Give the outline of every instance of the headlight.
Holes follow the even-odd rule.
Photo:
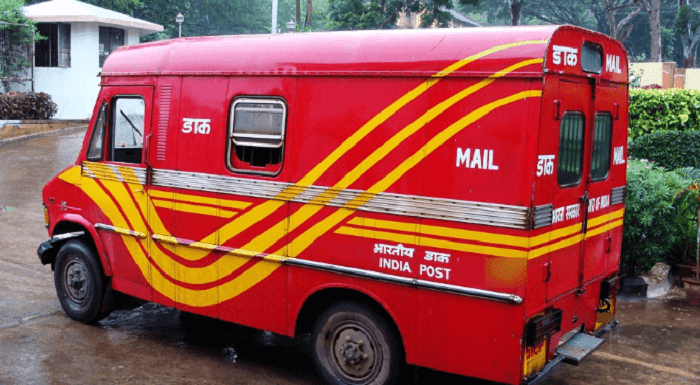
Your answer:
[[[49,226],[49,212],[47,207],[44,203],[44,216],[45,222],[47,229]]]

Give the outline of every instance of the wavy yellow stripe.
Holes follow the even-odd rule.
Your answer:
[[[169,201],[157,199],[152,199],[153,205],[156,207],[166,208],[171,210],[196,214],[226,218],[231,218],[236,215],[235,211],[224,210],[215,207],[195,205],[186,203]]]
[[[268,201],[256,207],[220,228],[218,234],[221,244],[225,243],[249,227],[270,215],[284,204],[283,200],[289,200],[304,190],[300,186],[312,185],[323,173],[343,155],[352,148],[361,140],[401,108],[419,96],[439,80],[433,78],[423,83],[386,108],[353,134],[321,162],[310,171],[294,186],[290,186],[278,195],[275,200]],[[305,206],[296,212],[289,218],[278,223],[268,230],[269,235],[264,233],[243,247],[251,250],[267,249],[285,234],[283,230],[288,226],[288,232],[294,229],[323,208],[322,204],[333,199],[329,194],[311,206]],[[436,77],[444,77],[467,64],[487,55],[514,47],[531,44],[543,44],[545,41],[524,41],[497,46],[471,56],[456,63],[442,71]],[[512,71],[523,66],[542,61],[538,59],[522,61],[491,76],[500,77],[505,75],[507,71]],[[195,251],[189,259],[199,259],[206,255],[206,251]],[[214,232],[201,241],[210,243],[217,237]],[[372,194],[368,194],[362,201],[368,201]],[[471,88],[470,94],[480,88]],[[359,178],[358,166],[355,172]],[[449,106],[443,105],[443,111]],[[277,234],[277,239],[273,236],[269,234]],[[399,141],[393,144],[398,145]],[[453,99],[453,104],[457,101]],[[284,255],[288,255],[285,250]],[[359,204],[364,202],[355,202]]]
[[[445,129],[430,140],[419,150],[403,162],[381,180],[367,190],[374,193],[383,192],[413,167],[461,130],[483,117],[495,109],[523,99],[541,96],[541,90],[528,90],[495,101],[478,108]],[[301,253],[317,239],[356,211],[342,208],[322,220],[316,223],[292,241],[289,245],[289,256],[294,257]],[[364,200],[364,197],[358,197],[346,205],[356,205],[358,200]],[[251,285],[255,283],[247,282]]]
[[[271,273],[278,266],[274,263],[260,262],[236,279],[219,287],[226,298],[216,298],[216,289],[200,291],[187,290],[182,288],[178,289],[177,301],[194,306],[206,306],[234,297]],[[349,138],[337,149],[307,174],[298,184],[310,185],[342,155],[400,108],[404,106],[435,84],[435,80],[428,80],[393,104],[369,122]],[[266,217],[283,205],[284,201],[270,200],[259,205],[221,228],[222,243],[236,235],[253,224]],[[321,229],[321,235],[354,211],[341,208],[329,217],[321,221],[304,234],[313,234]],[[173,285],[158,274],[153,275],[151,283],[155,289],[174,300]],[[272,233],[262,234],[253,243],[273,243],[287,233],[281,224]],[[542,44],[542,40],[531,42],[522,42],[495,47],[471,57],[472,61],[499,50],[525,44]],[[248,259],[242,258],[223,258],[218,261],[231,261],[221,266],[227,271],[233,271]],[[169,274],[175,270],[173,260],[165,259],[158,265]],[[302,191],[293,185],[280,195],[297,193]],[[139,211],[147,212],[147,207],[142,207],[138,210],[134,207],[126,214],[130,217]],[[367,201],[372,195],[359,197],[352,203],[356,205]],[[188,277],[187,271],[182,271],[182,266],[177,266],[178,277]],[[224,271],[203,274],[209,277],[228,275]],[[217,238],[215,232],[201,241],[207,243]],[[453,65],[450,69],[442,72],[439,76],[444,76],[458,68]],[[288,255],[286,247],[273,254]],[[405,161],[402,165],[406,173],[412,166],[406,167]],[[204,271],[197,271],[192,276],[199,276]],[[499,101],[504,105],[515,100]],[[310,244],[311,242],[300,241],[299,245]],[[471,114],[476,120],[482,116]],[[160,263],[155,257],[158,253],[153,254],[155,262]],[[122,202],[132,206],[134,202]],[[468,58],[463,61],[463,65],[469,62]],[[476,112],[484,112],[483,107]],[[156,274],[157,269],[149,269]],[[289,220],[290,225],[296,222]],[[500,105],[493,105],[494,109]],[[412,161],[417,161],[414,156]],[[517,94],[523,97],[529,96]],[[328,227],[332,222],[336,223]],[[129,246],[131,251],[133,244]]]
[[[490,54],[516,47],[525,45],[546,44],[547,40],[529,40],[495,46],[461,60],[436,73],[427,80],[391,104],[373,118],[347,139],[327,157],[317,165],[298,182],[299,185],[311,185],[340,158],[377,127],[393,115],[400,109],[415,99],[440,81],[440,79],[450,74],[466,65]]]

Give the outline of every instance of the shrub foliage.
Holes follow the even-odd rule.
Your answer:
[[[658,166],[672,170],[682,167],[696,167],[700,166],[700,131],[663,131],[661,132],[655,132],[638,137],[629,143],[628,150],[629,157],[637,159],[647,159],[654,162]]]
[[[676,89],[661,90],[653,89],[630,89],[629,122],[629,136],[631,140],[643,135],[658,131],[672,130],[679,131],[688,131],[697,130],[700,126],[700,91],[696,90]]]
[[[697,210],[697,204],[686,198],[683,192],[688,190],[690,186],[694,184],[692,174],[698,175],[697,170],[687,169],[683,172],[666,171],[647,161],[630,160],[628,170],[627,198],[623,232],[622,261],[626,274],[631,275],[647,271],[659,261],[676,263],[688,258],[695,246],[695,237],[697,233],[694,214]]]
[[[56,103],[52,101],[51,96],[45,93],[24,93],[20,94],[0,94],[0,119],[20,120],[41,119],[49,119],[55,115],[58,109]]]

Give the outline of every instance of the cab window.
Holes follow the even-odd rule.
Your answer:
[[[281,169],[283,156],[286,122],[286,105],[282,100],[274,98],[250,97],[233,99],[229,131],[229,141],[228,162],[229,168],[235,171],[261,174],[266,175],[276,175]]]
[[[115,162],[130,163],[141,163],[142,156],[145,113],[145,102],[141,97],[135,96],[120,96],[114,98],[112,102],[112,149],[111,160]]]
[[[99,161],[103,159],[104,133],[107,109],[107,105],[104,101],[98,113],[95,125],[93,129],[92,137],[88,148],[87,155],[87,159],[91,161]]]

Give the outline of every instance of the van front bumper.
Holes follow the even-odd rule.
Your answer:
[[[548,362],[540,371],[531,375],[524,380],[522,384],[529,385],[538,385],[545,381],[557,366],[563,362],[568,364],[577,365],[584,359],[600,347],[605,341],[601,337],[609,332],[613,329],[618,326],[619,322],[617,320],[612,323],[608,324],[596,331],[593,335],[583,332],[579,332],[562,344],[558,346],[553,359]]]

